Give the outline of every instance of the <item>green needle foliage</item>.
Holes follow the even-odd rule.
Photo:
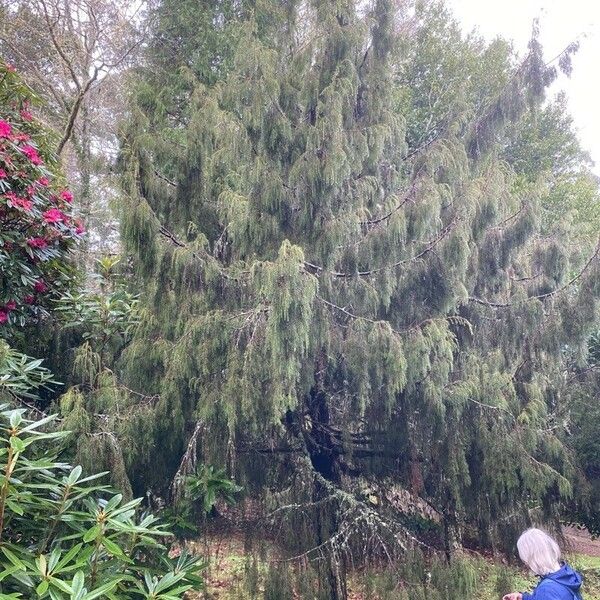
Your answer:
[[[103,474],[84,477],[80,466],[73,467],[60,461],[42,448],[59,443],[65,432],[47,431],[54,420],[53,415],[33,422],[26,420],[24,410],[9,410],[5,404],[1,408],[0,466],[0,598],[48,598],[52,600],[89,600],[103,598],[127,600],[137,598],[172,600],[180,599],[186,590],[199,587],[203,581],[196,574],[199,567],[198,560],[183,555],[177,560],[172,561],[166,557],[167,549],[162,543],[171,536],[152,514],[142,514],[139,506],[142,499],[124,502],[121,494],[116,494],[97,482]]]

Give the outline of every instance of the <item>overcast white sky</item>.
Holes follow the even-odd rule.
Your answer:
[[[570,109],[584,147],[590,152],[595,163],[594,171],[600,176],[600,0],[446,0],[467,32],[476,29],[488,40],[498,35],[514,40],[516,48],[521,55],[525,54],[534,18],[540,17],[541,33],[540,37],[546,56],[550,59],[557,55],[573,40],[580,38],[581,47],[573,60],[573,73],[570,80],[562,76],[552,89],[553,93],[563,88],[568,94]]]

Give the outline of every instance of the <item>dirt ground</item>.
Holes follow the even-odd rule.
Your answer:
[[[593,539],[587,530],[569,526],[562,529],[567,542],[567,546],[566,550],[573,553],[578,554],[597,557],[600,557],[600,539]]]

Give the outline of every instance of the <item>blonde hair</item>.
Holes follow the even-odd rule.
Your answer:
[[[530,528],[521,535],[517,542],[517,547],[520,558],[534,573],[540,576],[546,575],[559,569],[560,565],[561,552],[559,547],[555,540],[542,530],[535,528]]]

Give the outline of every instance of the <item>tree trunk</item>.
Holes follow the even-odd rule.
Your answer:
[[[79,204],[81,215],[88,229],[91,227],[92,204],[92,193],[91,186],[92,170],[91,139],[91,122],[89,108],[89,101],[87,97],[83,100],[80,111],[81,133],[78,140],[76,156],[77,158],[77,166],[80,176],[79,195]],[[79,259],[82,266],[87,272],[90,267],[90,249],[89,236],[84,236],[79,248],[80,254]]]

